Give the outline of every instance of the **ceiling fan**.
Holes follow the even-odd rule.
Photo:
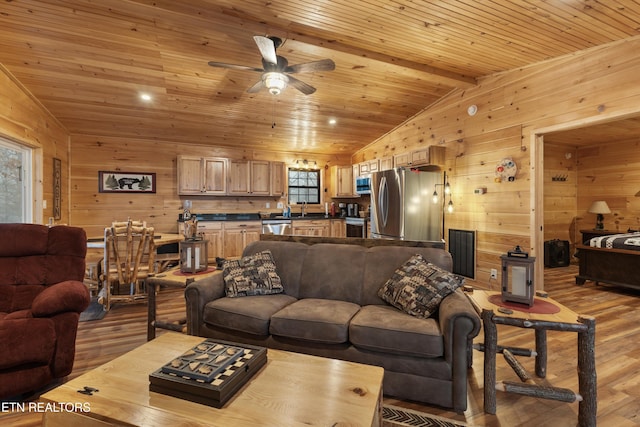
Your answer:
[[[335,64],[331,59],[327,59],[305,63],[289,66],[287,59],[276,54],[276,49],[282,45],[282,40],[277,37],[254,36],[255,41],[262,56],[263,69],[254,67],[230,64],[212,61],[208,62],[209,66],[240,70],[254,71],[263,73],[260,80],[246,91],[250,93],[255,93],[266,87],[272,95],[279,95],[289,84],[304,94],[309,95],[317,91],[314,87],[295,78],[290,74],[303,73],[307,73],[319,71],[331,71],[335,69]]]

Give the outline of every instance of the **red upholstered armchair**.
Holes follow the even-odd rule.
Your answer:
[[[90,299],[88,290],[82,282],[85,270],[86,234],[82,228],[63,226],[48,227],[34,224],[0,224],[0,399],[16,396],[42,388],[55,379],[65,377],[71,372],[75,355],[75,344],[79,315],[88,306]]]

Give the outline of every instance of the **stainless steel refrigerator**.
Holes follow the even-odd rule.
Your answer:
[[[373,172],[371,182],[371,234],[373,238],[380,238],[419,241],[442,241],[442,203],[433,203],[433,193],[436,188],[436,184],[442,184],[443,176],[442,172],[412,170],[408,168],[397,168],[389,170]],[[439,187],[441,194],[443,187]]]

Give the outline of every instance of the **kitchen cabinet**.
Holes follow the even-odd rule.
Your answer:
[[[358,164],[359,168],[358,175],[357,173],[356,177],[369,175],[374,172],[377,172],[379,169],[379,163],[378,159],[374,159],[374,160],[365,161]]]
[[[296,220],[292,222],[292,235],[312,236],[331,237],[331,231],[330,220]]]
[[[330,222],[330,237],[346,237],[346,227],[345,220],[343,219],[331,219]]]
[[[271,162],[265,161],[229,160],[228,185],[228,195],[236,195],[267,196],[271,194]]]
[[[271,195],[275,196],[284,197],[286,193],[287,172],[286,168],[286,164],[283,162],[271,162]]]
[[[178,156],[177,161],[178,195],[224,195],[227,191],[227,158],[184,156]]]
[[[207,247],[208,259],[210,264],[215,264],[215,257],[223,257],[223,222],[199,222],[197,226],[198,230],[198,234],[208,241]]]
[[[355,192],[355,180],[354,171],[359,171],[358,165],[354,165],[352,166],[333,166],[330,171],[331,181],[331,193],[332,197],[345,198],[360,197]]]
[[[444,165],[445,157],[445,146],[438,146],[432,145],[427,147],[409,152],[398,154],[394,156],[394,167],[410,166],[433,165]]]
[[[388,156],[379,159],[379,169],[380,171],[389,170],[394,168],[394,161],[393,156]]]
[[[249,221],[245,222],[224,222],[223,245],[223,255],[225,258],[240,257],[244,248],[251,242],[259,240],[262,226],[260,221]]]

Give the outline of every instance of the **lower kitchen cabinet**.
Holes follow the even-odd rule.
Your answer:
[[[327,237],[331,236],[331,230],[330,221],[326,220],[296,220],[292,222],[292,235],[315,236],[320,236]]]
[[[202,221],[198,223],[198,234],[208,241],[208,252],[209,264],[215,264],[215,257],[229,258],[241,256],[245,246],[254,241],[259,240],[261,231],[261,221],[234,222],[228,221]]]
[[[213,264],[216,257],[223,257],[223,222],[200,222],[198,225],[198,234],[208,241],[207,248],[209,263]]]
[[[240,257],[244,248],[250,243],[260,239],[261,229],[261,221],[251,221],[247,222],[224,222],[223,247],[223,257],[225,258]]]
[[[344,219],[331,219],[330,222],[330,237],[346,237],[346,224]]]

